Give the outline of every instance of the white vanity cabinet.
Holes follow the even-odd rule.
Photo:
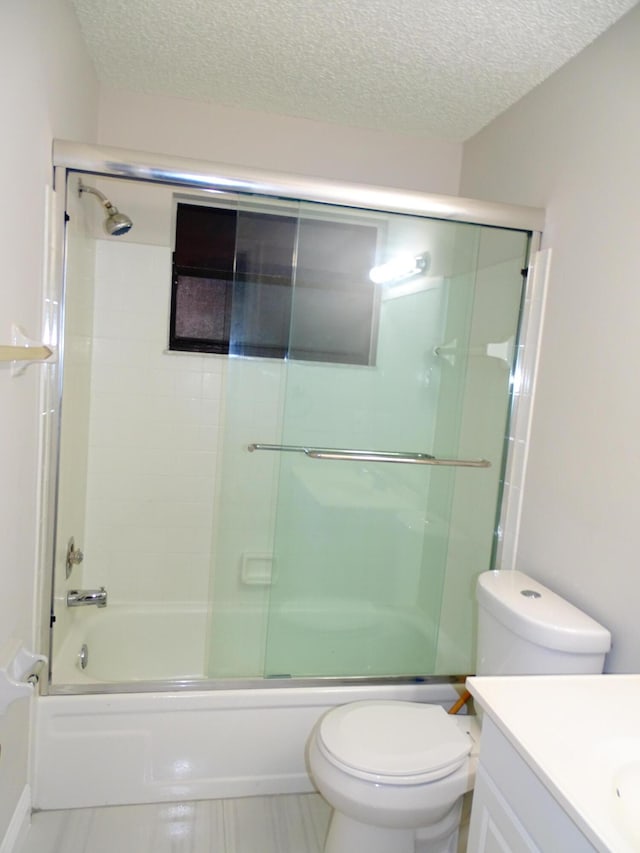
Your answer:
[[[471,816],[467,853],[589,853],[638,853],[640,849],[640,734],[637,715],[640,704],[640,675],[576,675],[550,676],[472,677],[466,682],[483,716],[478,768]]]
[[[566,853],[590,853],[596,849],[584,835],[490,719],[485,717],[482,731],[480,761],[475,784],[467,853]]]

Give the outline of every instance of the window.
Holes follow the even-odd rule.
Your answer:
[[[368,275],[375,262],[378,226],[233,209],[178,202],[177,207],[169,349],[359,364],[369,364],[377,319],[375,288]]]

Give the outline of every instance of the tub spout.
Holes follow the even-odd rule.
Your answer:
[[[107,603],[107,590],[102,586],[99,590],[94,589],[90,590],[68,590],[66,602],[69,607],[94,605],[98,607],[106,607]]]

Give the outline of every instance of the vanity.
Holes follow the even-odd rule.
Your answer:
[[[640,675],[581,675],[573,676],[473,677],[466,683],[483,717],[479,767],[477,772],[467,853],[514,853],[540,851],[544,853],[629,853],[640,850]]]

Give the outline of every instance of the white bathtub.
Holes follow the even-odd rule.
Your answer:
[[[209,689],[43,696],[36,698],[33,801],[36,808],[46,809],[204,799],[312,791],[305,764],[305,742],[318,717],[332,706],[359,699],[392,698],[452,704],[459,694],[453,684],[392,683],[381,685],[232,687],[222,689],[213,681]],[[158,634],[166,638],[166,614],[160,606],[155,613],[145,609],[144,629],[133,627],[135,609],[109,604],[110,614],[94,611],[75,621],[53,665],[55,683],[73,685],[81,691],[93,684],[93,689],[113,690],[112,681],[185,676],[201,677],[204,613],[186,609],[178,619],[184,618],[184,643],[175,643],[162,655],[161,666],[156,662]],[[85,671],[78,667],[78,654],[83,641],[89,646],[89,663]],[[199,647],[200,658],[194,657],[190,642]]]
[[[52,666],[53,685],[76,685],[82,693],[82,685],[109,682],[129,683],[138,681],[199,680],[213,672],[217,678],[233,679],[243,672],[260,679],[264,669],[268,614],[250,610],[216,613],[216,633],[212,639],[207,636],[207,609],[198,604],[136,604],[109,604],[107,608],[78,608],[74,611],[66,638],[54,655]],[[421,672],[427,665],[419,649],[429,647],[433,641],[416,615],[399,615],[394,608],[326,600],[319,604],[302,601],[280,608],[276,630],[271,629],[269,663],[278,673],[313,671],[321,676],[350,675],[358,669],[374,635],[382,648],[373,666],[362,674],[370,677],[396,670],[400,662],[414,672]],[[342,672],[336,672],[337,660],[327,660],[326,648],[333,641],[334,631],[340,634]],[[207,640],[221,649],[221,655],[212,655],[206,668]],[[86,668],[81,667],[81,649],[86,649]],[[300,645],[301,632],[314,642]],[[439,646],[446,647],[446,638],[440,635]]]
[[[151,604],[139,605],[109,604],[107,608],[79,608],[74,612],[70,630],[54,658],[52,666],[52,680],[54,684],[72,684],[83,685],[96,682],[126,682],[144,680],[195,679],[204,678],[204,664],[207,610],[201,606],[186,604],[177,605]],[[80,655],[83,644],[88,649],[87,668],[81,668]]]

